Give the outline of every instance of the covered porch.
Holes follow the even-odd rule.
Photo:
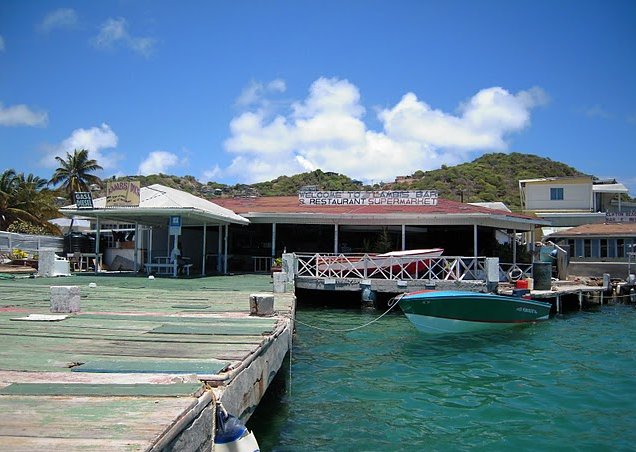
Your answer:
[[[140,188],[140,197],[139,204],[135,206],[108,206],[106,197],[95,199],[91,208],[84,208],[73,205],[62,208],[59,212],[68,217],[77,217],[89,218],[94,225],[95,237],[101,237],[104,229],[112,233],[113,224],[125,224],[132,225],[132,257],[134,271],[167,275],[175,277],[179,274],[186,276],[211,273],[226,274],[228,270],[228,245],[229,225],[248,225],[249,221],[230,210],[188,193],[158,184]],[[102,261],[111,247],[98,238],[95,242],[94,253],[96,257],[95,271],[105,268]]]

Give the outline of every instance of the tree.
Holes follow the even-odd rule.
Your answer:
[[[52,192],[47,189],[48,181],[32,174],[26,176],[22,173],[17,174],[12,168],[4,171],[0,176],[0,230],[8,230],[12,224],[23,225],[30,225],[54,233],[59,233],[59,229],[47,221],[56,217],[58,213],[54,203]]]
[[[49,183],[55,185],[61,183],[61,188],[66,191],[72,201],[74,192],[89,190],[89,184],[100,184],[100,179],[96,176],[90,173],[103,169],[96,160],[88,158],[88,150],[84,149],[75,149],[73,154],[67,152],[66,159],[56,156],[55,158],[60,165],[55,171]]]

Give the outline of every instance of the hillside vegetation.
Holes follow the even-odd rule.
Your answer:
[[[363,184],[344,175],[320,170],[288,176],[281,176],[273,180],[249,185],[245,184],[228,185],[211,182],[203,185],[192,176],[177,177],[163,174],[118,178],[140,180],[142,186],[158,183],[206,198],[225,196],[270,196],[295,195],[301,188],[312,187],[322,190],[437,189],[441,198],[469,202],[485,202],[502,201],[513,211],[520,211],[520,198],[517,180],[544,177],[559,177],[584,175],[580,171],[565,164],[533,155],[518,153],[493,153],[484,155],[471,162],[453,166],[443,166],[439,169],[428,171],[417,171],[403,178],[398,182],[388,182],[371,186]]]

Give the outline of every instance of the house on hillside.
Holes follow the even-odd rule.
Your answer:
[[[636,208],[634,204],[623,201],[621,195],[626,195],[629,191],[624,185],[612,179],[608,180],[596,180],[589,176],[576,176],[572,177],[554,177],[534,179],[519,180],[519,186],[522,208],[525,213],[532,213],[543,219],[550,220],[553,228],[573,227],[585,224],[595,224],[604,223],[608,213],[613,214]],[[543,232],[554,232],[561,229],[547,229]]]

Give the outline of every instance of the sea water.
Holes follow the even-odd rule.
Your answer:
[[[505,451],[512,450],[567,451],[636,450],[636,309],[627,305],[610,305],[594,311],[569,313],[539,324],[486,334],[433,336],[419,333],[398,309],[363,329],[345,333],[324,331],[350,328],[373,320],[380,313],[372,310],[298,309],[297,319],[322,331],[298,323],[292,357],[249,422],[263,451],[451,451],[460,450]]]

